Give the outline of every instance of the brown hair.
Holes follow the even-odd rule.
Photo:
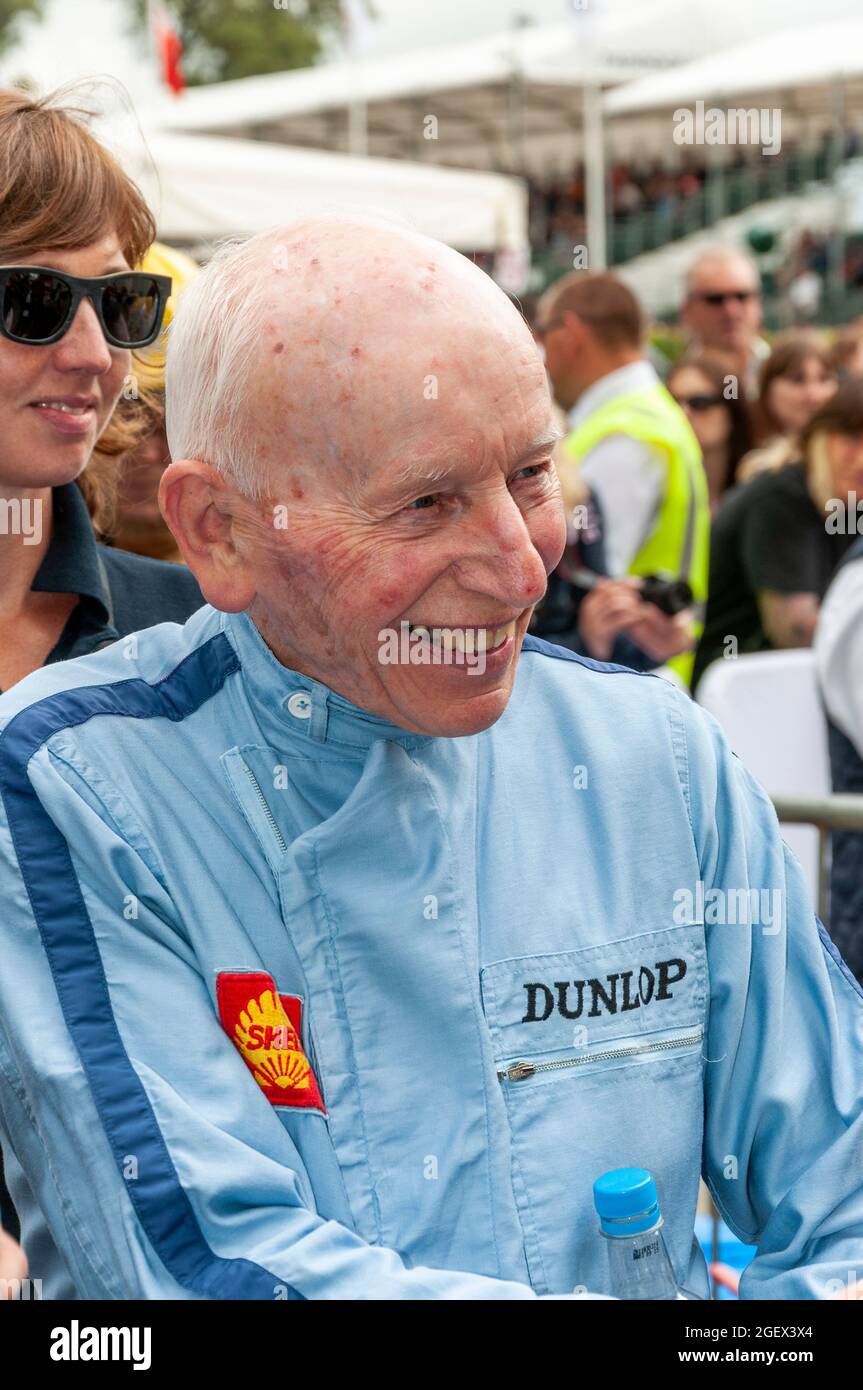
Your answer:
[[[805,456],[813,439],[819,434],[837,434],[850,437],[863,434],[863,379],[849,378],[839,385],[836,391],[813,415],[801,433],[801,445]]]
[[[142,195],[109,152],[86,127],[94,112],[84,108],[58,105],[68,88],[41,98],[18,90],[0,90],[0,264],[13,264],[43,249],[79,249],[114,231],[130,267],[138,264],[155,238],[155,221]],[[150,416],[143,402],[120,399],[78,484],[86,499],[97,531],[110,530],[116,456],[136,447],[147,430]]]
[[[643,316],[637,298],[623,282],[611,273],[573,272],[555,283],[547,293],[549,305],[554,315],[572,312],[583,321],[603,347],[613,349],[622,347],[639,348],[644,332]]]
[[[847,365],[853,358],[863,342],[863,320],[858,320],[843,327],[835,336],[832,343],[830,354],[832,365],[841,377],[847,370]]]
[[[815,330],[795,329],[779,335],[774,341],[771,352],[762,365],[759,377],[759,394],[755,412],[758,438],[762,441],[771,436],[783,433],[782,428],[769,403],[770,386],[779,377],[783,377],[800,369],[806,361],[815,358],[829,375],[836,376],[836,368],[827,345],[821,336]]]

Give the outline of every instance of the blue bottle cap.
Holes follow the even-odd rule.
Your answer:
[[[600,1228],[604,1234],[615,1237],[628,1236],[650,1230],[660,1223],[661,1217],[655,1184],[650,1172],[640,1168],[620,1168],[604,1174],[594,1182],[594,1204],[600,1219]]]

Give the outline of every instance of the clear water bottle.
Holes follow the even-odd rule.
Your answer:
[[[607,1239],[612,1294],[617,1298],[628,1300],[665,1300],[690,1299],[694,1296],[677,1285],[661,1228],[663,1223],[654,1181],[649,1171],[639,1168],[620,1168],[604,1174],[594,1182],[594,1204],[600,1219],[600,1230]]]

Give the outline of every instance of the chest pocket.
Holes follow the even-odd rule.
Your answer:
[[[572,951],[512,958],[486,966],[481,973],[482,999],[510,1127],[514,1193],[521,1217],[532,1284],[539,1291],[564,1293],[579,1285],[608,1293],[607,1256],[592,1205],[593,1179],[613,1167],[648,1167],[657,1182],[672,1262],[682,1281],[688,1273],[701,1157],[703,1100],[702,1051],[708,989],[703,927],[697,925],[663,929]]]

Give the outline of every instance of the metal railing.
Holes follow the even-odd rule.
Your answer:
[[[827,863],[827,835],[834,830],[863,831],[863,795],[843,793],[820,797],[771,796],[780,823],[814,826],[818,832],[818,914],[826,926],[829,900],[829,873]]]

